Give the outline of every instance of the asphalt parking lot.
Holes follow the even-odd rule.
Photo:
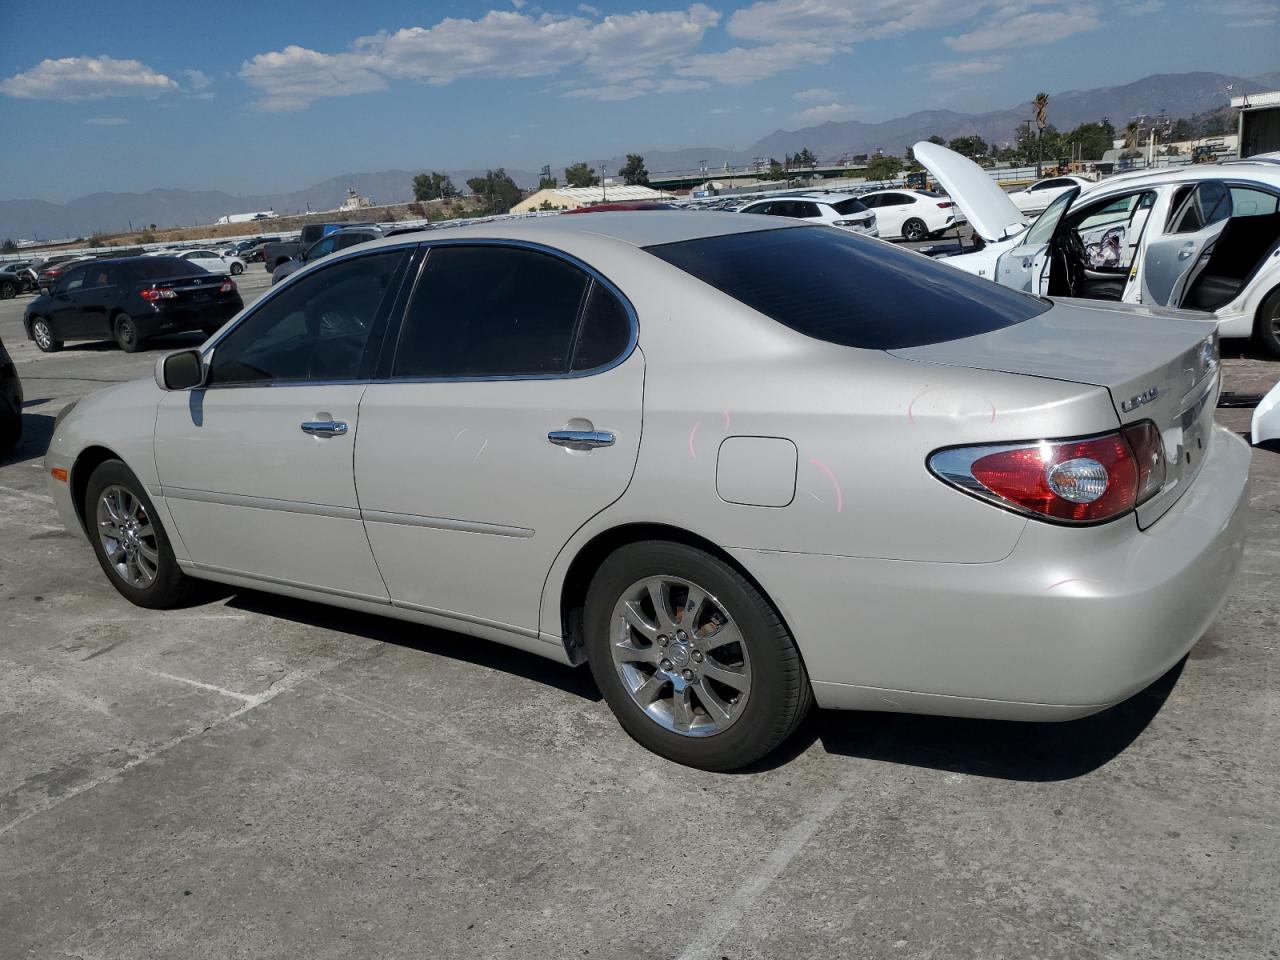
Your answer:
[[[1280,453],[1254,451],[1250,545],[1226,608],[1184,664],[1135,698],[1094,718],[1052,726],[869,714],[816,713],[786,752],[741,775],[714,775],[672,765],[635,745],[616,724],[587,673],[464,636],[255,593],[222,591],[189,610],[157,613],[132,607],[109,586],[87,545],[62,529],[46,494],[41,459],[60,406],[107,384],[146,375],[162,349],[200,342],[178,337],[128,356],[111,344],[78,344],[44,356],[21,333],[24,298],[0,303],[0,332],[26,385],[25,441],[0,464],[0,958],[304,957],[931,958],[1259,958],[1280,956],[1280,594]],[[1261,394],[1280,377],[1280,367],[1244,344],[1226,344],[1226,390]],[[255,264],[239,281],[247,302],[267,289],[267,275]],[[1250,410],[1219,409],[1219,422],[1245,433]]]

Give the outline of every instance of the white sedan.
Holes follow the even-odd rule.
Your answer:
[[[959,209],[948,197],[929,191],[895,189],[870,192],[860,195],[859,200],[875,212],[881,239],[903,239],[909,241],[920,241],[956,226]]]
[[[245,261],[239,257],[230,255],[221,254],[215,251],[206,249],[185,251],[158,251],[147,255],[156,256],[170,256],[189,261],[214,274],[229,274],[238,276],[245,271]]]
[[[1010,193],[1010,198],[1022,214],[1037,214],[1045,210],[1055,198],[1074,188],[1084,189],[1093,185],[1094,181],[1078,176],[1057,176],[1037,181],[1022,190]]]

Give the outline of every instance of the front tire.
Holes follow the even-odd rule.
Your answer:
[[[0,299],[11,299],[17,296],[18,287],[15,282],[9,280],[5,280],[0,283]]]
[[[91,474],[86,489],[83,512],[93,549],[108,579],[120,594],[137,606],[154,609],[169,609],[187,604],[196,584],[180,570],[166,533],[142,484],[123,462],[114,459],[103,462]]]
[[[910,218],[902,224],[902,235],[903,239],[909,242],[918,242],[927,238],[928,232],[926,225],[920,218]]]
[[[131,317],[126,314],[118,314],[113,322],[113,329],[114,337],[121,350],[127,353],[135,353],[141,348],[142,339],[138,332],[136,324]]]
[[[243,274],[245,267],[239,263],[233,263],[230,268],[231,275],[238,276]]]
[[[41,352],[50,353],[60,351],[63,346],[63,341],[56,338],[48,321],[42,318],[38,318],[32,322],[32,337]]]
[[[738,570],[711,554],[683,544],[657,541],[626,545],[605,559],[589,587],[584,615],[588,661],[595,680],[623,729],[645,748],[676,762],[709,771],[740,769],[770,753],[794,732],[812,705],[812,692],[804,665],[786,627],[768,601]]]
[[[1263,348],[1274,357],[1280,358],[1280,287],[1267,297],[1259,309],[1255,327],[1255,334],[1256,338]]]

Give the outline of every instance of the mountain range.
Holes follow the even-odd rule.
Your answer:
[[[411,182],[416,170],[386,170],[377,172],[345,173],[289,194],[235,195],[220,191],[157,189],[142,193],[95,193],[63,203],[20,199],[0,201],[0,237],[44,238],[87,235],[95,230],[114,231],[151,223],[164,227],[207,224],[229,213],[273,209],[278,213],[336,209],[345,198],[349,186],[380,204],[412,200]],[[648,171],[692,170],[704,161],[711,170],[761,157],[779,157],[807,148],[822,159],[877,151],[900,155],[908,145],[935,134],[944,138],[976,134],[992,144],[1013,140],[1018,124],[1034,115],[1029,101],[1004,109],[974,114],[932,108],[874,124],[861,121],[830,122],[794,130],[776,130],[742,150],[708,147],[643,152]],[[1134,116],[1165,114],[1172,118],[1196,116],[1226,106],[1230,96],[1280,88],[1280,72],[1249,78],[1206,72],[1152,75],[1128,84],[1052,94],[1049,119],[1060,131],[1107,116],[1119,130]],[[536,186],[537,174],[508,168],[508,172],[521,187]],[[483,170],[448,171],[457,186]],[[622,156],[606,161],[614,172],[626,161]]]

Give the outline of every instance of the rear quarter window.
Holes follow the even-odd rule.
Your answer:
[[[884,350],[911,347],[965,338],[1016,324],[1049,310],[1050,302],[1007,288],[884,243],[822,227],[749,232],[646,247],[650,253],[776,321],[807,336],[843,346]]]

